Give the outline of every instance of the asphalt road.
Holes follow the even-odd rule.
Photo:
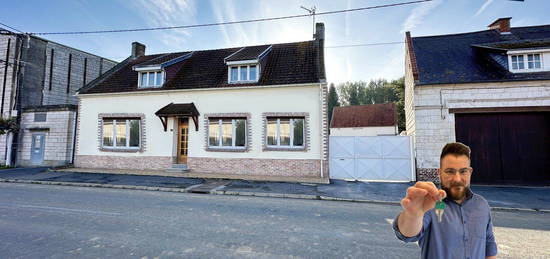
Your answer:
[[[419,256],[419,249],[416,244],[405,244],[395,239],[390,223],[399,210],[399,206],[360,203],[250,197],[226,196],[106,189],[2,183],[0,189],[0,257],[5,258],[220,258],[414,258]],[[500,251],[499,258],[550,258],[550,214],[546,213],[493,211],[496,237]]]

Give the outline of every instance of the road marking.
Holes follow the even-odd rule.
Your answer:
[[[114,216],[118,216],[123,215],[120,213],[108,212],[98,211],[79,209],[75,209],[58,207],[42,206],[31,205],[17,204],[10,204],[0,203],[0,208],[15,208],[30,209],[48,211],[59,211],[66,212],[83,213],[96,214]]]

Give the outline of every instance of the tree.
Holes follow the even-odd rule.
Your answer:
[[[17,124],[16,117],[12,117],[8,119],[6,119],[0,118],[0,135],[6,134],[6,133],[10,132],[14,132],[18,130],[18,126]]]
[[[340,98],[342,105],[348,106],[351,105],[360,105],[361,101],[364,97],[364,91],[366,83],[361,81],[356,82],[349,82],[343,83],[338,85],[338,94]]]
[[[333,109],[340,106],[340,103],[338,99],[338,93],[337,95],[336,89],[333,83],[331,83],[329,88],[328,101],[328,112],[329,126],[331,121]]]
[[[397,93],[398,99],[396,102],[396,107],[398,115],[398,128],[399,132],[406,130],[406,122],[404,106],[405,104],[405,86],[404,77],[392,81],[391,84]]]

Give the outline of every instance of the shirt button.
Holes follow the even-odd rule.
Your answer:
[[[466,221],[463,221],[464,224],[466,224]]]

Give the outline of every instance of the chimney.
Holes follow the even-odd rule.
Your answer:
[[[324,23],[316,23],[316,28],[315,26],[316,31],[314,35],[314,39],[319,40],[324,40],[325,36],[325,32]]]
[[[134,59],[145,55],[145,50],[146,46],[145,45],[138,42],[133,42],[132,45],[131,58]]]
[[[496,30],[502,34],[506,34],[511,32],[510,27],[510,20],[513,18],[511,17],[508,17],[504,18],[500,18],[495,21],[488,26],[488,28],[492,30]]]

